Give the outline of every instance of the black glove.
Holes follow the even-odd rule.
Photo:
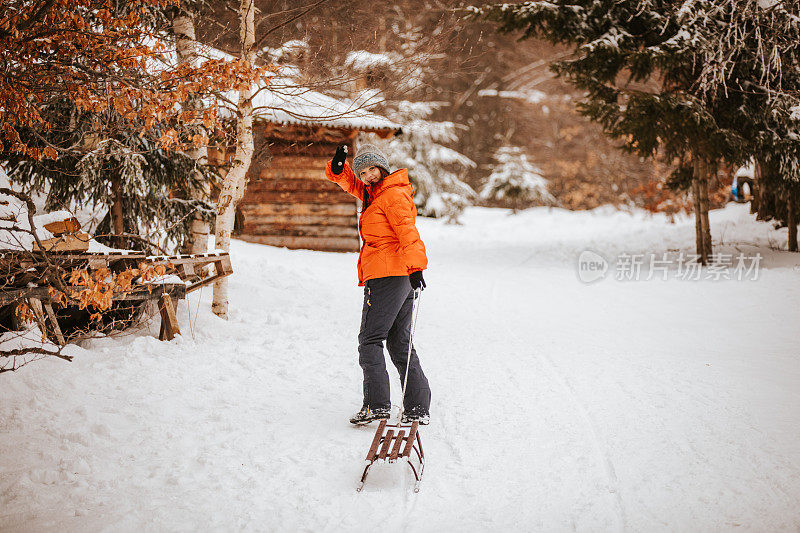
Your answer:
[[[426,288],[426,284],[423,278],[422,271],[414,271],[409,275],[411,285],[413,289],[418,289],[423,290]]]
[[[345,161],[347,153],[347,145],[339,145],[332,160],[331,167],[332,172],[337,175],[343,171]]]

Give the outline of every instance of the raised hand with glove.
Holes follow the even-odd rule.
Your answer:
[[[344,168],[344,164],[346,159],[347,153],[347,145],[339,145],[337,148],[331,164],[331,171],[336,175],[340,174]]]

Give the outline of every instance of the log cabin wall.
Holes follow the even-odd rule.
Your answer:
[[[353,142],[357,132],[304,126],[279,126],[268,124],[256,126],[256,153],[267,152],[267,157],[258,157],[251,167],[245,195],[239,205],[237,237],[246,241],[278,246],[328,251],[359,251],[360,243],[357,227],[357,201],[324,177],[325,167],[339,144],[347,144],[349,153],[353,154]]]

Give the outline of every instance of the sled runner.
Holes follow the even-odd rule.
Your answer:
[[[370,448],[366,457],[367,464],[362,475],[360,482],[356,490],[361,492],[370,469],[375,462],[379,460],[393,463],[399,460],[403,460],[409,465],[416,480],[414,492],[419,492],[424,466],[424,454],[417,422],[415,421],[409,425],[397,424],[387,424],[387,420],[382,420],[377,429]],[[412,460],[411,451],[415,452],[416,458]]]

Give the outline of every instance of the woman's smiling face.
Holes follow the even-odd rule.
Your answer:
[[[359,178],[365,185],[369,186],[374,184],[381,180],[381,175],[380,168],[375,166],[370,166],[360,172]]]

